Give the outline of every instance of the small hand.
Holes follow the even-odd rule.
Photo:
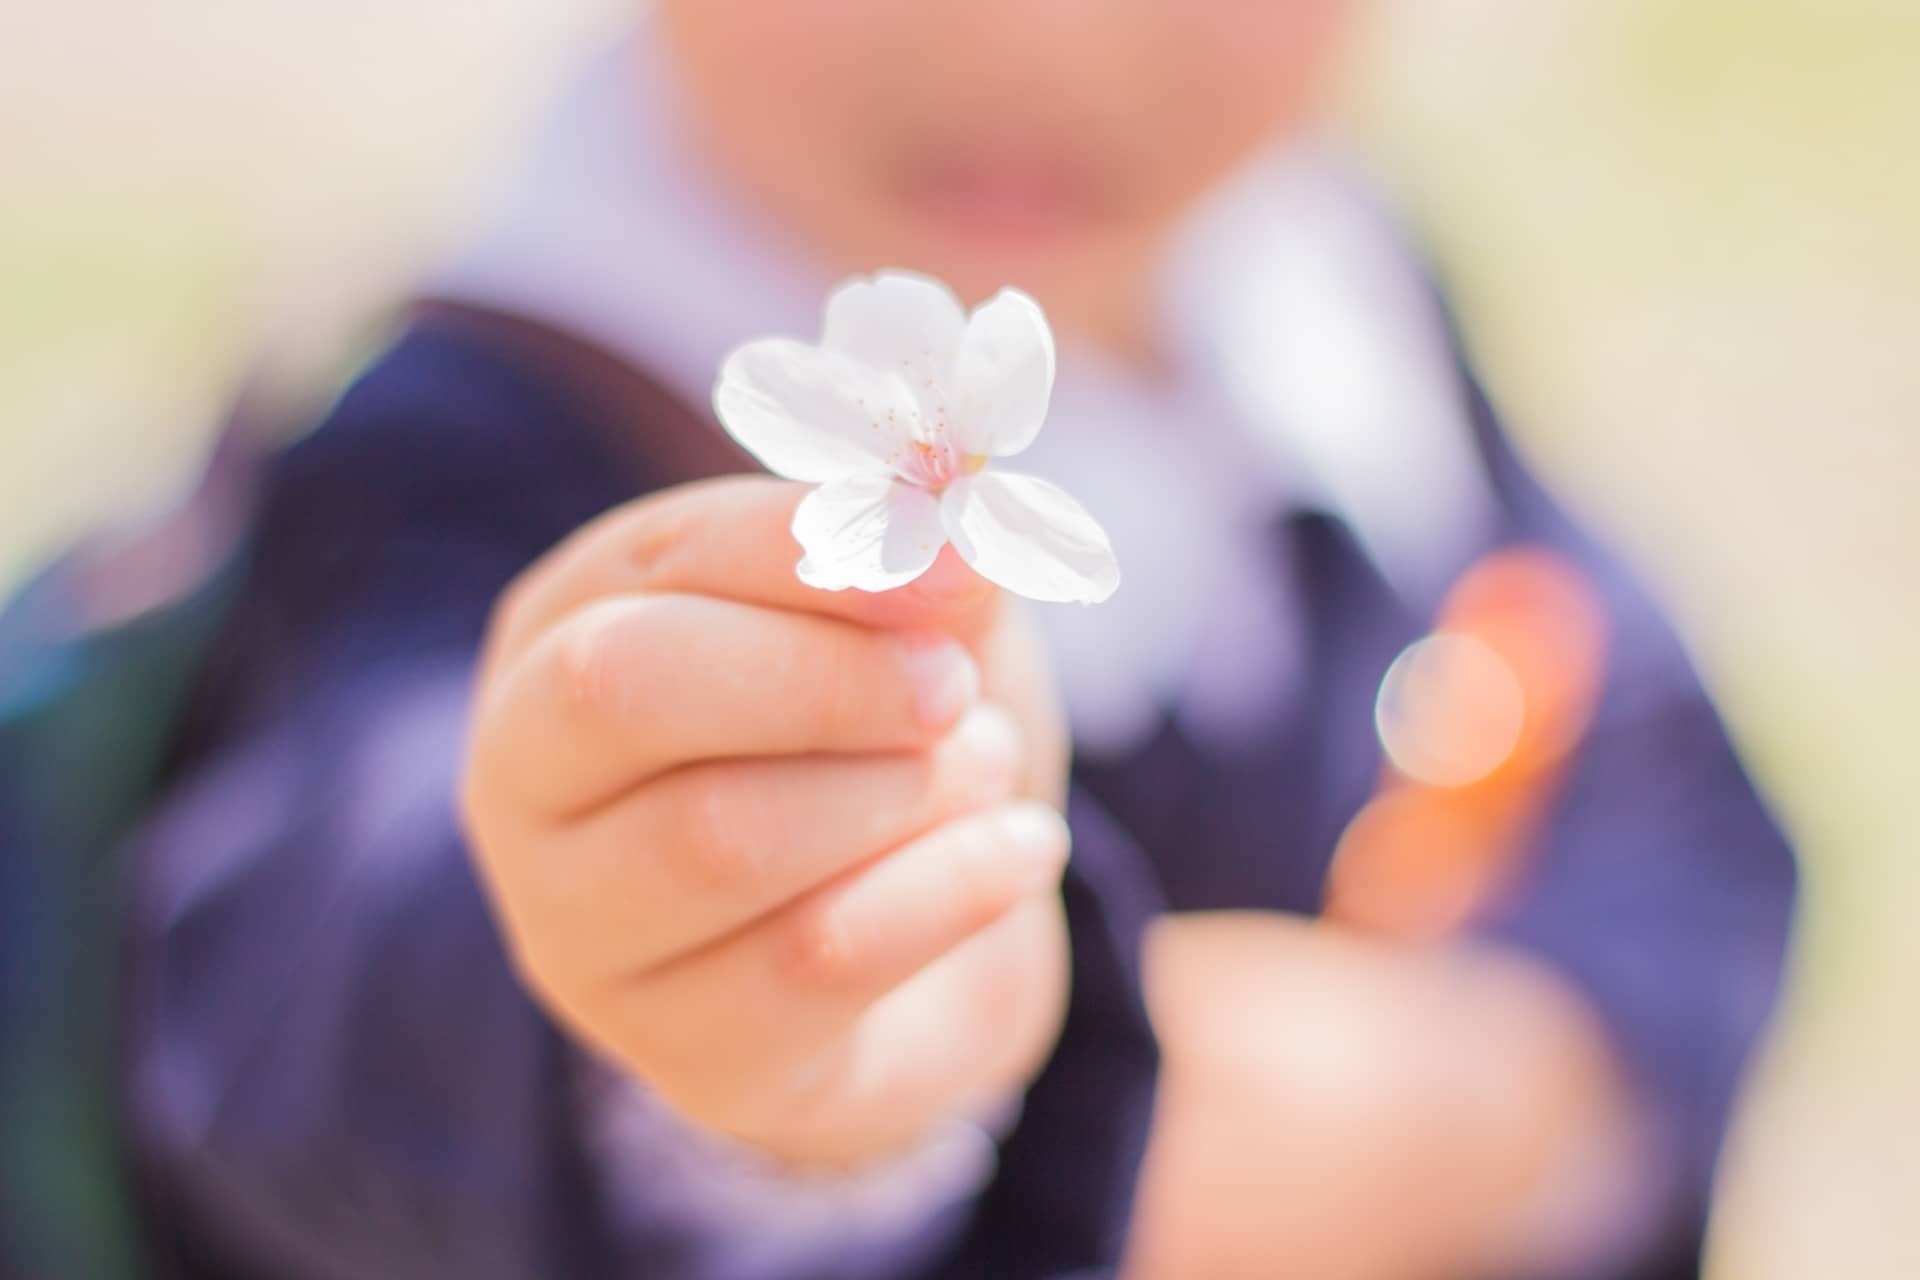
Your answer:
[[[1410,1280],[1508,1272],[1566,1249],[1566,1197],[1587,1194],[1583,1178],[1630,1128],[1631,1111],[1609,1047],[1582,1003],[1535,961],[1516,954],[1462,943],[1412,949],[1277,913],[1166,916],[1153,930],[1147,954],[1148,999],[1165,1057],[1154,1132],[1137,1205],[1127,1273],[1142,1280],[1300,1275],[1323,1280]],[[1611,1205],[1573,1204],[1573,1218]],[[1604,1198],[1615,1188],[1594,1182],[1592,1194]]]
[[[463,790],[465,825],[512,955],[530,990],[577,1036],[647,1083],[686,1118],[798,1162],[847,1164],[910,1145],[930,1121],[1022,1088],[1048,1053],[1064,1007],[1068,964],[1057,886],[1069,839],[1060,815],[1067,745],[1051,681],[1023,617],[969,570],[944,560],[913,586],[879,595],[817,591],[796,581],[790,524],[800,485],[735,478],[662,492],[601,518],[525,573],[496,609],[483,663]]]

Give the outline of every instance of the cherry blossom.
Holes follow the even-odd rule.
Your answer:
[[[796,571],[803,582],[825,589],[885,590],[909,583],[926,571],[947,542],[981,576],[1033,600],[1096,603],[1112,595],[1121,577],[1109,540],[1101,526],[1064,489],[1032,476],[987,469],[992,460],[1018,454],[1032,443],[1044,422],[1056,368],[1053,338],[1040,306],[1024,293],[1008,287],[968,314],[946,285],[923,275],[890,271],[843,282],[829,297],[819,344],[775,337],[746,343],[724,361],[714,391],[714,408],[728,432],[774,474],[815,485],[795,512],[792,530],[804,553]]]

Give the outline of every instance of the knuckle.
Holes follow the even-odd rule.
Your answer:
[[[683,870],[692,883],[711,892],[737,892],[751,887],[764,872],[766,859],[758,822],[756,798],[750,788],[732,787],[714,778],[689,783],[679,808],[672,840]]]
[[[626,650],[622,617],[605,608],[589,608],[565,625],[555,641],[554,667],[558,693],[564,705],[577,714],[591,718],[614,718],[627,709],[628,689],[623,656]]]
[[[674,583],[686,580],[686,570],[695,540],[695,504],[686,488],[679,488],[634,505],[627,513],[621,533],[624,555],[646,590],[674,590]]]
[[[799,913],[789,927],[782,945],[779,966],[784,979],[803,990],[833,994],[848,992],[859,984],[862,964],[858,946],[843,916],[828,906],[821,905]]]

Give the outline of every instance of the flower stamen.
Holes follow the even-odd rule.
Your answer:
[[[938,493],[961,473],[961,463],[950,443],[941,433],[931,439],[913,439],[908,442],[908,449],[895,457],[895,469],[901,478],[915,485]]]

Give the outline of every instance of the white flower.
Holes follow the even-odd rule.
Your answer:
[[[1007,288],[969,315],[943,283],[900,271],[842,283],[827,300],[823,338],[817,346],[786,339],[761,339],[737,349],[723,364],[714,393],[715,410],[732,437],[779,476],[819,485],[800,502],[791,529],[805,552],[796,572],[805,583],[829,590],[883,590],[909,583],[929,568],[947,541],[976,572],[1008,589],[1037,600],[1098,602],[1113,594],[1120,572],[1104,529],[1060,488],[1035,477],[984,470],[990,459],[1018,454],[1034,440],[1044,420],[1055,371],[1054,342],[1042,311],[1028,295]]]

